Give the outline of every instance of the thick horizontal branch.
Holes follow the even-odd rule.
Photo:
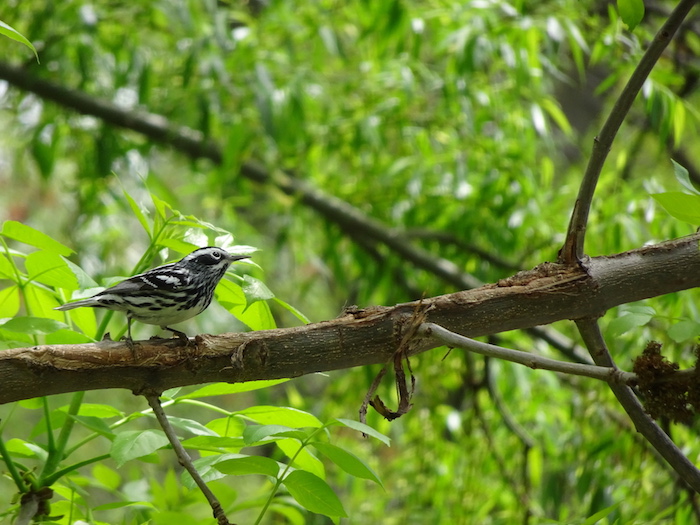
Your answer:
[[[611,256],[596,257],[574,267],[545,263],[531,270],[483,287],[389,307],[374,307],[349,311],[337,319],[294,328],[244,333],[196,336],[196,348],[182,349],[177,341],[142,341],[135,359],[124,343],[105,341],[93,344],[42,346],[0,351],[0,403],[65,392],[110,388],[126,388],[138,393],[157,393],[172,387],[220,381],[233,382],[301,376],[305,374],[387,362],[396,350],[404,329],[418,310],[425,312],[425,320],[467,337],[476,337],[516,329],[524,329],[561,320],[598,317],[613,306],[700,286],[700,233],[687,237]],[[439,346],[434,339],[420,338],[412,343],[412,354]]]

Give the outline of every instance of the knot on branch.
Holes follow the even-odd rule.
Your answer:
[[[652,418],[657,419],[667,416],[671,421],[688,424],[700,410],[700,375],[697,360],[695,369],[692,374],[679,372],[679,365],[669,360],[661,354],[662,344],[651,340],[640,357],[635,358],[633,365],[633,372],[637,374],[637,380],[638,388],[644,399],[644,405],[646,410]],[[700,357],[700,346],[695,350],[696,356]]]

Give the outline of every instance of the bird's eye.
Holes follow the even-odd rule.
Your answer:
[[[212,254],[213,258],[217,259],[221,259],[222,255],[221,252],[213,252]]]

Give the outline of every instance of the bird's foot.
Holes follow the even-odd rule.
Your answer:
[[[162,328],[171,332],[180,339],[182,345],[186,347],[190,346],[190,340],[188,336],[183,332],[176,330],[173,329],[169,327],[162,327]]]
[[[138,356],[137,347],[140,346],[138,343],[134,342],[132,338],[128,336],[124,336],[121,340],[125,342],[131,353],[134,360],[136,360]]]

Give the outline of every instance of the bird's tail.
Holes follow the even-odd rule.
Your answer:
[[[65,304],[54,308],[54,310],[59,310],[64,311],[69,310],[80,307],[90,307],[99,306],[99,303],[93,298],[89,298],[87,299],[81,300]]]

